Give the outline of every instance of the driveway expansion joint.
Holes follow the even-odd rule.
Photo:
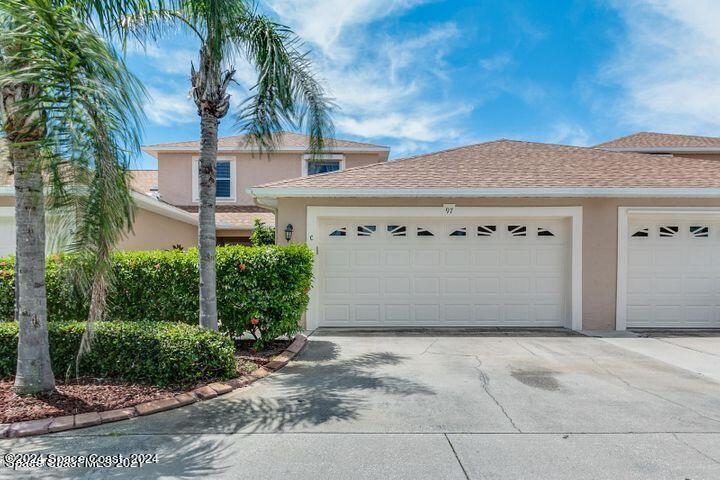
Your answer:
[[[470,480],[470,477],[460,459],[450,439],[447,434],[444,434],[444,436],[447,441],[454,456],[464,475],[466,479],[466,480]]]

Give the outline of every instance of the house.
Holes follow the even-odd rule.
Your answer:
[[[567,327],[576,330],[604,330],[634,328],[720,328],[720,138],[650,133],[639,133],[590,148],[505,140],[499,140],[307,177],[263,183],[249,189],[259,207],[276,210],[278,243],[285,243],[285,230],[292,231],[290,242],[306,242],[316,254],[315,283],[306,320],[308,329],[323,326],[348,327]]]
[[[308,136],[287,132],[277,134],[275,149],[261,153],[249,145],[244,136],[221,137],[218,142],[217,195],[216,219],[218,244],[248,243],[255,217],[270,225],[274,225],[274,214],[269,210],[256,206],[246,190],[254,184],[310,175],[387,161],[390,148],[365,143],[336,139],[330,140],[322,154],[308,155]],[[197,245],[197,160],[200,148],[199,141],[192,141],[143,146],[144,151],[157,159],[158,170],[133,170],[131,182],[136,209],[134,230],[121,241],[117,248],[127,250],[166,249],[179,245],[186,248]],[[0,256],[15,252],[14,189],[7,168],[0,168]]]

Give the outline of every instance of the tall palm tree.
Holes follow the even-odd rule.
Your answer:
[[[94,22],[110,26],[112,20],[147,4],[142,0],[114,1],[0,0],[0,59],[1,127],[8,144],[14,175],[16,206],[16,319],[19,325],[18,357],[15,390],[21,394],[53,391],[54,383],[49,354],[45,281],[45,217],[46,189],[59,204],[78,208],[80,224],[75,235],[76,244],[96,245],[96,259],[104,254],[103,246],[117,237],[117,230],[127,227],[129,194],[124,174],[126,159],[139,148],[141,86],[129,72],[111,44],[101,38]],[[121,218],[108,216],[107,208],[119,207]],[[107,200],[110,204],[100,207],[96,204]],[[94,215],[106,215],[99,219]]]
[[[310,136],[310,150],[315,153],[323,149],[325,139],[331,136],[333,127],[330,116],[331,104],[322,86],[313,73],[307,54],[300,51],[301,44],[297,36],[287,27],[258,12],[253,2],[246,0],[185,0],[177,9],[166,9],[151,16],[129,17],[127,26],[139,34],[145,33],[154,37],[162,33],[162,25],[179,26],[196,37],[200,44],[198,67],[191,65],[191,94],[200,117],[199,196],[199,212],[200,326],[211,329],[218,329],[215,260],[216,236],[215,217],[218,126],[230,108],[229,84],[233,81],[236,61],[244,59],[254,66],[257,72],[257,82],[237,115],[237,127],[260,149],[273,149],[276,139],[274,134],[286,128],[304,128]],[[151,28],[146,28],[149,20]]]

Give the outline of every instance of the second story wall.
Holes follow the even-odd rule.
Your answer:
[[[291,153],[279,152],[267,154],[220,152],[217,160],[229,160],[231,164],[231,181],[233,198],[228,200],[218,198],[218,205],[254,205],[253,198],[245,192],[249,187],[275,181],[299,177],[307,172],[303,153]],[[158,157],[158,187],[162,200],[174,205],[193,205],[198,204],[193,194],[198,190],[193,188],[194,174],[193,159],[197,160],[198,155],[194,153],[172,152],[159,152]],[[387,160],[387,153],[342,153],[342,168],[346,169],[381,162]]]

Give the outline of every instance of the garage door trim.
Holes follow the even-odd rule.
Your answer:
[[[317,253],[319,248],[318,235],[320,221],[325,219],[356,217],[388,218],[393,217],[444,219],[455,217],[462,218],[568,218],[571,224],[571,276],[570,280],[571,322],[570,328],[574,330],[582,330],[582,232],[583,210],[581,206],[565,207],[458,207],[446,204],[441,206],[429,207],[341,207],[307,206],[307,234],[306,242],[313,252]],[[307,314],[307,329],[316,329],[319,323],[320,293],[318,288],[313,288],[310,293],[310,301]],[[314,277],[320,279],[319,262],[315,261],[314,266]]]
[[[616,330],[623,331],[627,329],[628,287],[628,246],[630,218],[643,215],[664,215],[715,216],[720,216],[720,207],[626,207],[620,206],[618,210],[618,247],[617,270],[616,319]]]

